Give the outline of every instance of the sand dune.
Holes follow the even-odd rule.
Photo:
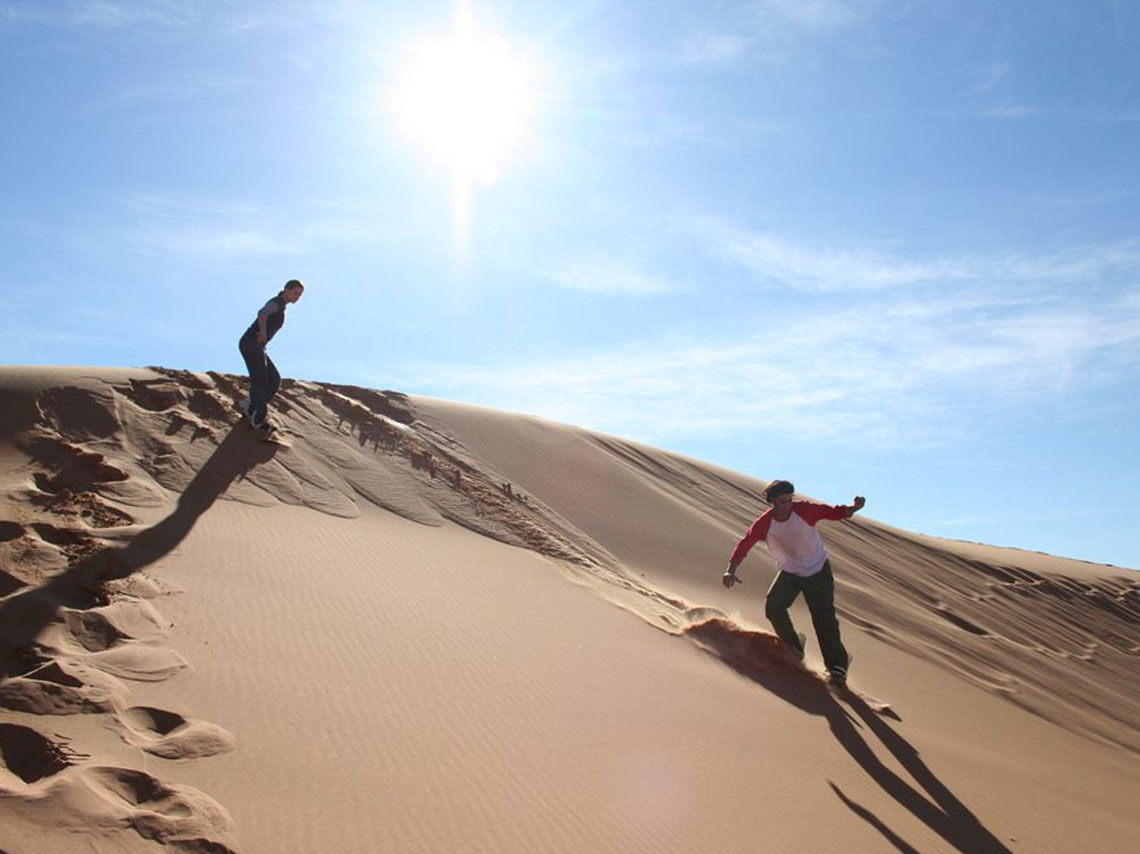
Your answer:
[[[0,368],[0,851],[385,852],[696,852],[1128,852],[1140,836],[1140,574],[1051,556],[919,536],[864,517],[822,526],[836,569],[845,641],[856,657],[851,696],[832,693],[821,679],[813,640],[805,669],[784,654],[763,619],[763,595],[773,568],[759,549],[741,569],[744,586],[725,591],[718,579],[733,543],[761,510],[763,481],[612,436],[471,406],[333,384],[286,381],[280,403],[289,446],[259,442],[236,417],[243,379],[160,369]]]

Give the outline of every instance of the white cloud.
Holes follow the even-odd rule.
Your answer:
[[[227,0],[80,0],[25,0],[21,2],[12,1],[0,3],[0,22],[67,28],[87,31],[204,26],[223,34],[240,35],[271,30],[309,31],[321,26],[359,20],[368,7],[357,0],[324,0],[318,3],[307,0]]]
[[[705,218],[693,220],[692,229],[722,260],[741,266],[763,280],[779,282],[803,289],[820,291],[888,288],[925,282],[950,280],[969,277],[971,271],[955,259],[931,259],[917,260],[893,258],[868,250],[819,245],[809,246],[784,239],[774,234],[740,229],[718,220]]]
[[[208,264],[221,259],[274,254],[295,256],[333,245],[376,243],[405,228],[385,220],[379,225],[377,214],[352,203],[323,200],[313,200],[306,209],[293,204],[286,213],[274,206],[237,199],[177,194],[139,193],[121,196],[114,200],[129,213],[129,222],[110,237],[127,244],[180,255]]]
[[[146,226],[139,231],[139,237],[144,244],[163,251],[206,259],[219,260],[239,256],[262,255],[301,254],[307,248],[290,241],[284,240],[271,233],[247,229],[241,230],[200,225],[193,227],[180,226],[176,227]]]
[[[7,3],[0,7],[0,19],[15,23],[27,23],[58,27],[119,29],[144,25],[182,26],[191,22],[196,7],[195,3],[176,3],[169,0],[136,0],[132,2],[111,2],[107,0],[72,0],[49,5],[42,3]]]
[[[181,73],[161,79],[140,80],[101,101],[92,102],[87,109],[91,112],[106,110],[139,110],[161,104],[184,104],[195,101],[202,102],[250,89],[255,83],[253,79],[234,76],[222,76],[209,73]]]
[[[646,297],[663,295],[680,291],[684,288],[671,281],[612,265],[583,263],[548,273],[546,277],[565,288],[586,292]]]
[[[752,17],[747,29],[754,42],[756,55],[769,61],[786,62],[806,46],[834,37],[870,20],[879,5],[879,0],[754,0],[749,6]]]
[[[715,65],[733,61],[746,53],[754,39],[738,34],[711,32],[698,32],[685,38],[679,48],[679,55],[681,62],[687,65]]]
[[[438,365],[404,373],[427,393],[470,400],[658,443],[707,436],[750,435],[762,426],[766,435],[839,444],[933,447],[976,432],[1004,411],[1052,405],[1074,393],[1132,382],[1140,368],[1140,300],[1128,296],[1081,306],[1075,299],[1017,300],[977,293],[966,299],[887,295],[852,308],[815,307],[795,317],[785,312],[776,324],[767,316],[756,319],[764,331],[726,343],[723,325],[702,335],[659,339],[515,364],[485,365]]]
[[[682,37],[675,51],[675,60],[690,66],[730,64],[746,56],[765,62],[786,62],[799,50],[815,41],[830,37],[868,20],[881,4],[881,0],[749,0],[710,11],[702,18],[700,28]],[[710,21],[710,17],[719,16],[722,20]]]
[[[989,118],[1009,120],[1021,120],[1043,116],[1046,112],[1039,108],[1013,102],[1007,101],[1000,104],[988,107],[982,111],[982,115]]]
[[[692,219],[689,229],[718,257],[751,273],[758,281],[777,283],[808,291],[874,291],[934,284],[943,285],[958,283],[1032,285],[1046,283],[1095,282],[1109,280],[1122,274],[1140,276],[1140,243],[1130,241],[1061,250],[1042,255],[946,255],[930,257],[905,257],[850,245],[810,244],[794,241],[769,232],[742,229],[713,218]]]
[[[261,206],[238,200],[172,195],[138,194],[125,197],[121,200],[137,219],[124,236],[130,243],[162,251],[209,260],[276,253],[293,254],[302,251],[295,236],[288,235],[281,225],[275,222],[272,214]]]
[[[1017,69],[1011,61],[1001,60],[979,68],[965,68],[963,73],[968,77],[965,88],[960,97],[965,106],[963,111],[966,115],[992,119],[1017,121],[1044,116],[1047,110],[1025,103],[1019,94]]]
[[[754,5],[761,19],[773,20],[784,26],[792,26],[812,31],[833,30],[850,24],[861,15],[868,3],[855,0],[756,0]]]

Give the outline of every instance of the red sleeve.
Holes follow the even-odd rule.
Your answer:
[[[849,518],[852,514],[850,508],[809,502],[796,502],[793,507],[793,511],[797,513],[803,520],[813,527],[817,522],[825,520],[837,521]]]
[[[731,562],[735,564],[741,563],[753,546],[759,541],[766,539],[771,522],[772,511],[768,510],[751,525],[746,534],[737,544],[730,558]]]

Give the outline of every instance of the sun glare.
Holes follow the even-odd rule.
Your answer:
[[[493,184],[501,166],[522,141],[533,102],[529,89],[526,62],[504,40],[476,31],[462,7],[452,33],[420,44],[411,51],[396,88],[396,109],[407,134],[450,167],[458,184]]]

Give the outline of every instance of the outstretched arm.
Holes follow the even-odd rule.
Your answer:
[[[866,502],[865,498],[862,496],[856,496],[852,504],[844,506],[841,509],[847,510],[847,516],[848,518],[853,515],[864,507]]]

